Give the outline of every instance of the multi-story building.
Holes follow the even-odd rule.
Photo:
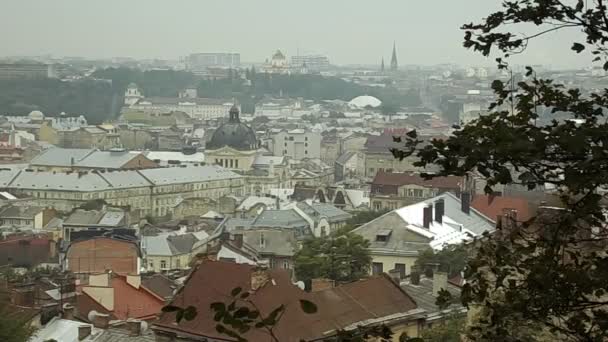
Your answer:
[[[405,145],[405,140],[404,133],[392,132],[388,132],[379,136],[370,136],[367,140],[364,147],[365,161],[365,177],[372,178],[380,171],[393,172],[432,172],[436,170],[431,164],[425,168],[414,166],[414,162],[419,159],[414,156],[407,157],[402,160],[395,158],[390,149],[404,149]],[[434,137],[419,137],[424,139],[436,138]],[[401,139],[402,143],[395,140],[396,137]]]
[[[410,173],[402,173],[378,171],[371,185],[371,208],[374,210],[392,210],[430,198],[434,197],[444,192],[451,192],[455,194],[459,194],[463,185],[463,178],[454,176],[444,177],[438,177],[427,180],[423,178],[418,174]]]
[[[189,55],[186,59],[186,69],[190,71],[196,72],[201,71],[209,67],[223,67],[236,68],[240,66],[240,53],[195,53]]]
[[[130,207],[132,212],[142,217],[148,215],[159,217],[170,215],[176,204],[183,198],[210,198],[216,200],[225,195],[242,195],[245,182],[242,176],[228,170],[214,166],[200,166],[198,164],[171,168],[161,168],[141,170],[107,171],[102,170],[66,172],[25,170],[7,168],[0,170],[0,187],[13,193],[32,197],[35,205],[51,206],[59,210],[68,211],[91,200],[103,200],[112,206]]]
[[[291,57],[291,65],[294,66],[301,67],[303,66],[307,68],[312,71],[320,71],[328,69],[330,67],[330,63],[328,57],[323,55],[298,55]]]
[[[16,63],[14,64],[0,64],[0,79],[5,80],[26,80],[43,79],[55,77],[55,69],[53,65],[41,64],[20,64]]]
[[[182,112],[195,119],[208,120],[223,117],[234,104],[231,100],[223,99],[199,98],[194,90],[190,88],[183,91],[180,97],[143,97],[135,84],[131,84],[125,93],[125,107],[122,112],[140,112],[145,115],[158,115],[176,112]]]
[[[316,159],[321,158],[321,135],[316,132],[309,131],[302,129],[296,129],[288,131],[283,130],[273,135],[271,138],[269,149],[277,156],[286,156],[296,160],[309,159]]]

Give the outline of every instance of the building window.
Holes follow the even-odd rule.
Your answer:
[[[239,168],[238,162],[240,161],[237,159],[235,161],[235,168]]]
[[[260,233],[260,246],[261,248],[265,248],[265,238],[264,233]]]
[[[375,262],[373,263],[372,264],[372,274],[375,275],[380,275],[382,272],[383,274],[383,263],[379,263]]]
[[[180,269],[181,267],[181,261],[178,257],[176,260],[176,264],[175,265],[177,269]]]
[[[308,137],[305,137],[305,141],[308,141]]]
[[[309,151],[305,150],[305,154],[308,154],[308,152]]]
[[[234,160],[232,159],[230,159],[230,168],[233,168],[234,166]]]
[[[283,263],[283,269],[289,269],[290,267],[289,262],[288,260],[284,260]]]
[[[287,150],[284,150],[283,153],[283,155],[286,155],[287,154]]]
[[[287,147],[287,143],[284,143],[284,146]]]
[[[308,145],[309,144],[305,143],[305,147],[308,147]]]
[[[400,277],[402,279],[404,279],[406,274],[406,265],[401,263],[395,263],[395,270],[399,271]]]
[[[148,261],[148,266],[151,270],[152,269],[154,268],[154,264],[153,261],[149,260],[151,261]]]
[[[166,262],[165,260],[161,260],[160,265],[161,269],[166,269],[167,267]]]

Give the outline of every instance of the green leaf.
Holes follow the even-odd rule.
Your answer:
[[[164,312],[174,312],[180,310],[181,310],[181,308],[176,306],[168,305],[163,307],[162,307],[161,311]]]
[[[217,324],[216,327],[216,331],[221,334],[224,334],[226,332],[226,328],[222,325],[221,324]]]
[[[240,292],[241,294],[242,288],[240,287],[236,287],[238,288],[234,288],[231,292],[231,296],[236,297]]]
[[[179,324],[183,318],[184,316],[184,311],[183,309],[179,309],[181,310],[177,311],[176,318],[176,322]]]
[[[316,305],[312,302],[307,300],[300,299],[300,304],[302,311],[308,314],[312,314],[316,313],[318,309]]]
[[[579,43],[574,43],[571,49],[578,53],[581,53],[585,48],[585,46]]]
[[[222,312],[226,311],[226,307],[224,303],[219,302],[215,302],[210,305],[210,307],[211,309],[217,312]]]
[[[190,321],[194,319],[197,315],[197,311],[196,307],[192,306],[188,306],[184,311],[184,318],[188,321]]]

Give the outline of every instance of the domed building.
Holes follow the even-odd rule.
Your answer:
[[[221,125],[214,133],[211,139],[207,144],[208,149],[216,150],[225,147],[230,147],[239,151],[246,151],[257,150],[259,146],[257,139],[253,130],[245,124],[240,122],[239,111],[238,107],[234,105],[229,112],[230,117],[228,122]]]
[[[250,170],[258,153],[259,143],[253,130],[247,125],[240,121],[238,106],[234,105],[229,112],[229,120],[217,128],[213,134],[211,139],[206,145],[206,160],[226,168],[237,170]]]
[[[272,188],[280,188],[286,186],[289,176],[287,159],[282,156],[273,156],[265,154],[256,136],[254,131],[240,120],[238,107],[234,105],[229,112],[229,120],[217,128],[206,145],[205,154],[205,160],[210,164],[215,164],[239,173],[244,177],[246,193],[259,195],[267,193]]]
[[[31,122],[40,122],[44,121],[45,118],[44,114],[40,111],[36,110],[31,112],[30,112],[28,116]]]

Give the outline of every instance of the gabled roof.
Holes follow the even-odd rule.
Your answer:
[[[420,174],[412,173],[402,173],[392,172],[378,171],[373,181],[373,185],[394,185],[399,186],[411,184],[429,188],[454,189],[460,189],[462,182],[462,177],[451,176],[445,177],[437,177],[427,180],[420,176]]]
[[[495,222],[498,215],[503,215],[503,210],[512,209],[517,211],[517,221],[527,221],[533,216],[529,202],[523,198],[503,196],[476,195],[471,203],[471,206],[486,216],[491,220]]]
[[[347,163],[351,158],[357,154],[357,152],[352,151],[348,151],[340,155],[336,161],[336,163],[343,165]]]
[[[295,341],[325,338],[335,330],[368,323],[387,321],[391,318],[417,319],[422,312],[409,295],[386,276],[378,276],[323,291],[308,293],[293,285],[287,272],[283,271],[270,271],[266,274],[269,278],[265,285],[250,294],[249,299],[263,312],[269,312],[280,305],[286,305],[286,310],[274,331],[280,341]],[[228,302],[232,300],[230,292],[238,286],[248,292],[251,288],[251,279],[255,266],[218,261],[202,261],[193,271],[170,305],[181,306],[194,305],[197,309],[198,315],[191,321],[183,320],[179,323],[175,323],[175,313],[163,313],[160,318],[153,326],[154,330],[181,332],[207,338],[227,338],[216,331],[213,311],[209,310],[210,304],[214,302]],[[318,311],[313,314],[307,314],[302,311],[299,302],[300,298],[311,301],[317,305]],[[253,329],[244,334],[244,338],[253,341],[267,340],[267,335],[259,330]]]
[[[79,167],[84,168],[117,169],[121,168],[130,161],[137,157],[142,153],[132,153],[128,151],[103,151],[92,149],[61,148],[55,147],[44,151],[33,159],[29,164],[33,166]]]

